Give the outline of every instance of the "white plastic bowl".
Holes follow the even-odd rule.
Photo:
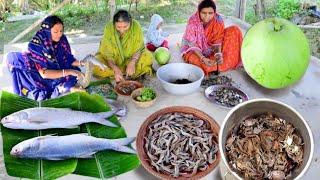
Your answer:
[[[202,69],[197,66],[191,64],[183,63],[171,63],[160,67],[157,71],[157,77],[161,84],[164,89],[168,92],[172,94],[179,95],[184,95],[192,93],[198,90],[204,77],[204,73]],[[192,83],[184,84],[179,84],[171,83],[178,79],[187,79],[191,81],[192,81]]]

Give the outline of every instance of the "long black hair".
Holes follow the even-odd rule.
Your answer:
[[[202,9],[211,7],[211,9],[212,7],[215,13],[216,11],[216,5],[214,1],[212,0],[204,0],[200,2],[198,6],[198,12],[201,12]]]
[[[113,24],[115,24],[117,22],[124,22],[131,23],[132,19],[132,18],[129,12],[125,10],[119,9],[121,10],[117,11],[117,14],[116,12],[113,18]]]

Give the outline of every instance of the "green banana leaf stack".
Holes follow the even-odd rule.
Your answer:
[[[120,126],[116,128],[108,127],[93,123],[89,123],[82,125],[78,128],[72,129],[54,129],[37,131],[23,130],[15,130],[6,128],[1,125],[1,132],[3,140],[3,147],[4,161],[7,173],[10,176],[44,180],[55,179],[59,177],[67,175],[71,173],[86,176],[101,178],[108,178],[127,172],[136,168],[140,165],[137,155],[124,153],[113,151],[102,151],[95,154],[94,158],[84,159],[71,159],[60,161],[37,160],[27,159],[19,159],[10,155],[10,151],[12,147],[20,142],[35,137],[51,134],[60,135],[58,136],[79,133],[87,133],[92,136],[111,139],[127,137],[125,131],[115,116],[112,116],[109,120]],[[41,107],[69,108],[76,110],[91,112],[100,112],[110,110],[110,107],[107,105],[102,97],[98,95],[89,95],[88,93],[82,92],[73,93],[54,99],[43,101],[41,103],[28,99],[3,91],[0,94],[0,119],[10,114],[23,109],[42,106]]]

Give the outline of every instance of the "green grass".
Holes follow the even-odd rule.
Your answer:
[[[192,13],[196,11],[196,7],[192,4],[188,2],[178,2],[174,3],[162,5],[160,4],[154,4],[140,5],[138,8],[138,12],[132,10],[132,14],[135,19],[137,19],[143,23],[144,22],[150,23],[150,19],[153,14],[158,14],[164,18],[165,23],[171,24],[172,23],[183,23],[187,22],[188,18]],[[143,20],[138,17],[143,16],[145,16]]]
[[[11,41],[19,34],[27,28],[36,21],[38,20],[36,19],[34,20],[29,20],[14,22],[8,22],[4,23],[5,30],[4,31],[0,33],[2,37],[0,37],[3,41],[3,43],[4,45],[10,42]],[[32,31],[19,40],[19,42],[24,42],[28,41],[32,38],[36,31],[36,30],[40,28],[38,27]],[[3,53],[3,46],[0,46],[0,54]]]

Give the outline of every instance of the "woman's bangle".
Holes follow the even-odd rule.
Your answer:
[[[63,69],[62,72],[62,76],[65,77],[65,69]]]

